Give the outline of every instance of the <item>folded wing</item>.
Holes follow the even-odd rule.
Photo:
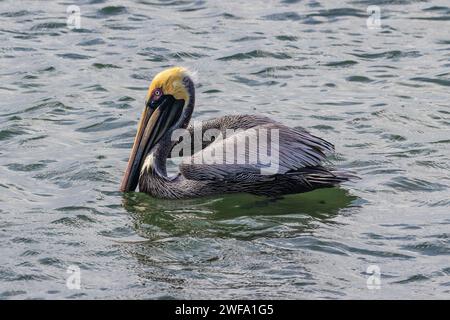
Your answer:
[[[250,115],[241,115],[239,116],[228,116],[211,120],[204,125],[209,129],[216,129],[221,135],[201,150],[185,160],[180,166],[180,172],[186,178],[192,180],[223,180],[227,181],[257,179],[262,176],[268,179],[271,175],[282,174],[307,168],[321,166],[325,160],[327,154],[335,152],[332,144],[318,137],[312,135],[302,128],[291,128],[265,117]]]

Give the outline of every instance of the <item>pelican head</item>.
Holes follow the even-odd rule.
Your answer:
[[[148,90],[145,102],[145,107],[141,116],[133,147],[121,185],[120,190],[124,192],[135,190],[138,184],[140,172],[146,157],[155,147],[164,135],[169,133],[178,128],[186,127],[190,119],[192,113],[195,98],[194,93],[194,85],[187,69],[180,67],[174,67],[163,71],[156,75],[152,81]]]

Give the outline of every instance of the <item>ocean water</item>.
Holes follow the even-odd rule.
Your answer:
[[[351,299],[450,298],[450,8],[449,0],[396,0],[358,1],[272,0],[246,2],[141,0],[137,1],[23,1],[2,0],[0,10],[0,299],[129,299],[214,298]],[[293,127],[300,126],[336,145],[335,166],[356,171],[361,179],[336,188],[289,196],[277,201],[243,194],[182,201],[155,200],[144,194],[118,192],[149,82],[158,71],[177,64],[197,70],[197,104],[193,119],[200,120],[228,114],[262,113]],[[68,7],[74,3],[80,10],[80,20],[72,19],[67,27]],[[80,289],[66,284],[80,274]],[[377,29],[377,9],[382,23]]]

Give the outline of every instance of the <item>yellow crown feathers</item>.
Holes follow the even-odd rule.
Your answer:
[[[147,102],[155,88],[160,88],[164,95],[172,95],[176,99],[183,99],[187,104],[190,97],[188,90],[183,83],[183,78],[190,75],[189,71],[185,68],[181,67],[174,67],[165,70],[157,74],[153,79],[151,83],[148,91],[146,100]]]

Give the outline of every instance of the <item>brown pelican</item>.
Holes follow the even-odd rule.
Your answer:
[[[121,185],[120,190],[125,192],[135,190],[139,184],[139,190],[158,198],[177,199],[239,192],[278,197],[282,195],[305,192],[319,188],[332,187],[351,178],[351,174],[324,166],[326,155],[335,151],[332,144],[307,132],[303,129],[288,127],[265,116],[251,115],[230,115],[202,122],[201,133],[214,128],[223,133],[236,130],[230,137],[208,141],[202,141],[200,150],[179,166],[179,173],[173,177],[168,177],[166,163],[171,152],[181,141],[172,138],[176,129],[186,129],[190,135],[195,136],[195,127],[189,124],[195,102],[195,92],[193,80],[188,70],[181,67],[175,67],[163,71],[156,75],[152,81],[147,94],[145,107],[141,117],[131,154]],[[241,163],[237,161],[227,161],[208,163],[196,161],[206,154],[210,155],[224,146],[224,141],[231,141],[238,146],[249,136],[272,130],[277,132],[278,144],[269,151],[277,152],[277,172],[263,171],[268,165],[260,161]],[[243,151],[248,160],[250,152],[246,145]]]

